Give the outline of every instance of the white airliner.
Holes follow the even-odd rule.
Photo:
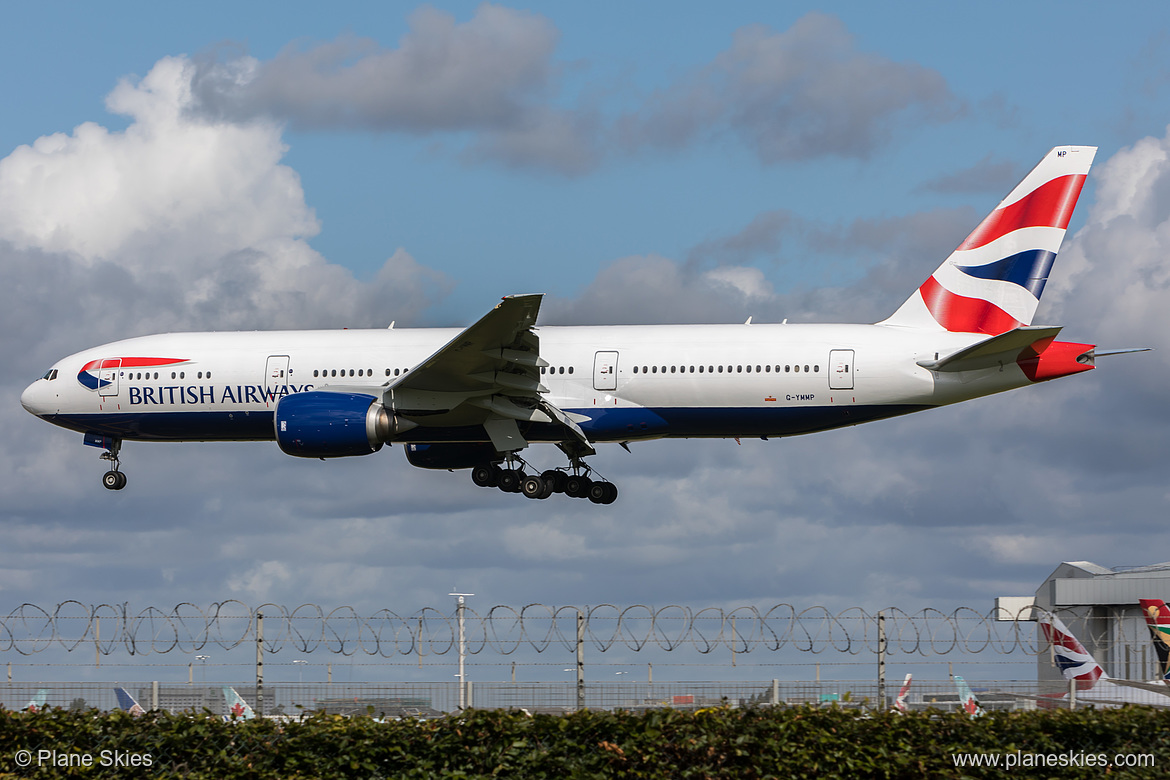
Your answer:
[[[274,440],[289,455],[316,458],[367,455],[400,442],[411,465],[435,469],[471,469],[475,484],[545,499],[555,491],[610,504],[618,490],[584,463],[599,442],[622,444],[660,438],[769,438],[811,433],[921,411],[1088,370],[1100,354],[1093,345],[1055,341],[1060,328],[1031,326],[1044,285],[1093,159],[1096,147],[1068,146],[1053,149],[891,317],[877,324],[773,324],[535,327],[542,295],[509,296],[469,328],[162,334],[109,343],[63,358],[21,394],[24,408],[48,422],[80,432],[113,466],[102,479],[109,490],[126,486],[118,461],[123,441]],[[536,442],[554,443],[568,456],[567,466],[527,475],[519,451]]]

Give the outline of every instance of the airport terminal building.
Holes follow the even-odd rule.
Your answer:
[[[1034,606],[1058,615],[1110,676],[1140,680],[1150,680],[1160,676],[1157,659],[1139,602],[1142,598],[1160,598],[1170,603],[1170,562],[1138,567],[1106,568],[1087,561],[1062,562],[1035,591]],[[1055,667],[1048,653],[1042,653],[1037,658],[1038,681],[1062,681],[1059,669]],[[1012,609],[1000,599],[1001,616]],[[1029,609],[1019,613],[1019,619],[1029,619]]]

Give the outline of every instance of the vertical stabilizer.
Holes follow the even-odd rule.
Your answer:
[[[253,719],[255,715],[253,710],[231,686],[223,686],[222,689],[228,709],[230,718]]]
[[[1061,620],[1053,615],[1042,612],[1039,622],[1046,640],[1052,644],[1055,661],[1061,670],[1064,679],[1069,681],[1076,680],[1077,689],[1082,691],[1092,689],[1099,679],[1108,679],[1108,676],[1094,658],[1069,630]]]
[[[955,674],[954,681],[959,693],[961,707],[963,711],[973,718],[981,716],[985,714],[985,710],[980,706],[973,692],[965,681],[963,677]]]
[[[1031,323],[1048,276],[1096,152],[1096,146],[1063,146],[1052,149],[898,310],[881,325],[997,335]]]
[[[1162,599],[1141,599],[1140,604],[1149,629],[1159,663],[1159,677],[1165,680],[1170,680],[1170,610]]]

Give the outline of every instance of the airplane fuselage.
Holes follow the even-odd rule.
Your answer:
[[[552,403],[573,415],[590,439],[601,443],[671,437],[715,437],[788,436],[835,428],[939,406],[1031,384],[1018,364],[945,376],[917,365],[981,340],[984,335],[919,331],[878,325],[745,325],[588,326],[539,328],[542,382]],[[284,395],[340,386],[375,396],[461,332],[457,328],[160,334],[124,340],[80,352],[62,360],[21,396],[26,407],[47,421],[73,430],[130,440],[187,441],[275,439],[273,409]],[[403,442],[488,441],[481,424],[427,426],[425,414],[413,418],[421,424],[395,438]],[[524,434],[529,441],[560,441],[564,435],[554,426],[530,421]],[[435,389],[434,413],[442,410],[442,390]]]

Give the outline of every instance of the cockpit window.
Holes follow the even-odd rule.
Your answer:
[[[51,369],[41,378],[51,381],[56,379],[58,375],[58,369]]]

